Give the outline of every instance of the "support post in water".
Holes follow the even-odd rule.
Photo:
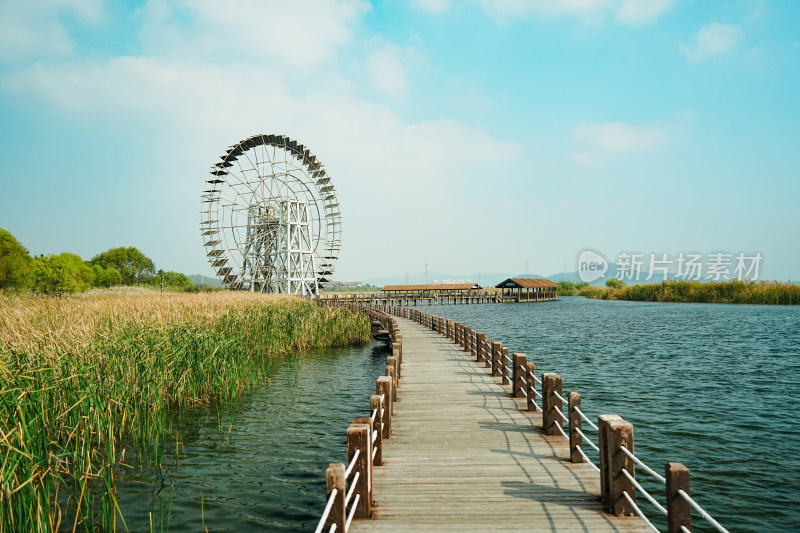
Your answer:
[[[610,483],[609,485],[610,472],[608,436],[608,431],[607,427],[610,422],[623,420],[620,416],[611,414],[612,415],[598,415],[599,462],[601,487],[601,496],[605,507],[609,509],[612,505],[612,497],[610,491]]]
[[[624,468],[635,479],[634,461],[621,451],[620,447],[625,446],[630,453],[634,453],[633,440],[633,425],[623,420],[615,420],[608,423],[606,427],[607,435],[607,447],[609,470],[609,493],[612,499],[609,510],[615,514],[626,516],[636,513],[633,507],[623,495],[625,491],[635,503],[636,497],[636,489],[632,482],[621,472]]]
[[[542,376],[542,391],[543,429],[545,435],[555,436],[561,433],[556,425],[563,428],[563,422],[558,413],[563,412],[561,402],[558,398],[555,393],[562,394],[562,378],[558,374],[552,373],[544,373]]]
[[[501,370],[500,365],[502,354],[503,347],[502,342],[498,341],[492,342],[491,359],[491,369],[492,367],[491,375],[496,377],[500,375]]]
[[[526,397],[525,396],[527,385],[527,380],[526,371],[522,369],[527,367],[527,355],[520,353],[512,353],[512,396],[518,398]]]
[[[667,519],[668,525],[668,533],[680,533],[683,525],[687,530],[692,531],[692,526],[691,507],[688,501],[677,492],[682,489],[686,494],[690,494],[690,482],[689,469],[681,463],[667,463],[665,466],[666,490],[666,504],[668,515]]]
[[[569,439],[570,443],[570,458],[572,463],[581,463],[585,461],[578,450],[578,447],[583,448],[582,438],[578,430],[582,430],[582,420],[577,410],[581,407],[581,395],[576,392],[570,392],[568,398]]]
[[[373,466],[382,466],[383,432],[382,427],[384,418],[382,412],[384,405],[379,394],[370,396],[370,413],[375,413],[375,417],[372,423],[372,429],[375,436],[374,442],[373,444],[376,451],[373,460]]]
[[[337,491],[334,497],[332,506],[325,523],[325,530],[329,531],[331,526],[335,525],[337,531],[344,531],[344,527],[346,519],[345,498],[346,492],[345,465],[341,463],[330,463],[326,470],[326,503],[330,498],[331,494],[334,489]]]
[[[535,389],[536,381],[531,376],[535,376],[535,364],[532,362],[528,362],[526,366],[527,367],[526,382],[526,389],[528,412],[536,412],[537,410],[535,399]]]
[[[392,379],[386,375],[381,377],[377,378],[376,389],[376,394],[384,397],[383,432],[383,438],[386,439],[390,438],[391,430],[391,424],[393,411],[392,390]]]
[[[371,437],[370,426],[364,423],[356,423],[357,418],[347,429],[347,450],[348,466],[354,457],[357,450],[361,450],[355,462],[353,472],[359,472],[359,478],[354,489],[354,495],[360,495],[354,517],[359,518],[369,518],[371,510],[371,448],[370,441]]]

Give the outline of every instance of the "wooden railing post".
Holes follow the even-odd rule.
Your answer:
[[[475,340],[473,348],[473,355],[478,363],[483,361],[482,356],[483,351],[483,347],[486,337],[484,333],[476,333]]]
[[[381,411],[385,408],[380,396],[376,394],[370,397],[370,413],[375,413],[375,417],[372,423],[372,431],[375,436],[374,443],[373,443],[376,450],[373,462],[373,466],[382,466],[383,432],[382,426],[384,417]]]
[[[692,526],[691,507],[687,500],[678,494],[678,490],[683,490],[686,494],[690,494],[690,480],[689,471],[687,467],[680,463],[667,463],[665,466],[666,488],[666,505],[668,513],[668,533],[679,533],[682,531],[681,526],[685,527],[687,530],[692,531]]]
[[[605,425],[606,437],[606,461],[608,477],[607,481],[608,493],[610,500],[608,510],[616,515],[630,515],[635,512],[632,506],[623,495],[625,491],[635,503],[636,491],[634,486],[622,472],[623,468],[635,478],[634,462],[619,449],[624,446],[633,454],[633,425],[623,420],[611,420]]]
[[[452,340],[454,337],[453,324],[454,324],[453,320],[448,319],[446,322],[446,336],[447,338]]]
[[[505,385],[509,384],[509,370],[508,355],[509,349],[503,346],[501,354],[501,368],[502,384]]]
[[[345,504],[344,503],[346,494],[345,465],[340,463],[330,463],[326,470],[326,505],[333,490],[336,489],[337,493],[334,497],[333,503],[325,524],[325,531],[329,531],[332,525],[336,524],[336,531],[344,531],[346,516]]]
[[[500,376],[500,366],[502,355],[502,351],[503,347],[502,342],[498,341],[492,342],[491,359],[492,367],[491,375],[497,377],[495,376]]]
[[[378,378],[377,377],[376,390],[377,395],[384,397],[383,433],[383,438],[386,439],[390,438],[391,432],[391,424],[393,411],[392,390],[392,378],[387,376],[383,376]]]
[[[609,509],[612,505],[612,500],[609,481],[610,475],[610,465],[608,462],[609,453],[608,448],[608,431],[607,427],[610,422],[623,420],[619,415],[598,415],[598,421],[599,461],[601,488],[601,495],[605,508]]]
[[[397,401],[397,386],[398,384],[396,370],[396,359],[390,356],[391,357],[387,357],[385,371],[387,377],[391,378],[392,384],[392,401],[393,403]]]
[[[483,352],[481,357],[484,363],[484,368],[492,368],[491,352],[492,348],[492,342],[489,336],[484,336],[484,341],[479,348]]]
[[[519,398],[525,397],[527,386],[527,372],[523,368],[527,369],[527,355],[520,353],[514,353],[512,356],[512,396]]]
[[[535,392],[536,380],[529,376],[535,375],[535,366],[533,362],[528,362],[526,365],[527,368],[526,381],[527,404],[529,412],[538,412]]]
[[[542,394],[543,426],[544,434],[552,436],[561,434],[556,425],[563,428],[563,421],[557,412],[562,412],[562,405],[555,393],[562,394],[562,378],[558,374],[552,373],[544,373],[542,376]]]
[[[400,369],[402,357],[402,346],[399,342],[392,343],[392,357],[396,358],[397,363],[396,368],[397,378],[400,378],[401,369]]]
[[[353,472],[359,472],[359,479],[355,486],[354,495],[360,495],[354,516],[356,518],[366,518],[370,517],[372,499],[371,494],[371,438],[370,425],[355,421],[347,428],[347,452],[348,464],[353,460],[356,450],[360,450]]]
[[[576,408],[580,410],[581,402],[581,395],[576,392],[570,392],[568,398],[569,439],[570,443],[570,458],[572,463],[581,463],[585,461],[578,450],[578,446],[582,451],[583,447],[582,438],[578,430],[582,430],[582,420]]]

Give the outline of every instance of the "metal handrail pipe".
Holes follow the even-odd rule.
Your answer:
[[[701,514],[701,517],[705,519],[715,527],[719,531],[722,533],[731,533],[714,519],[682,489],[678,489],[677,493],[683,497],[693,508]]]
[[[666,484],[666,479],[662,476],[653,470],[643,462],[639,459],[632,453],[623,445],[619,447],[623,453],[630,458],[638,465],[642,467],[643,469],[663,483]]]
[[[321,518],[316,529],[315,528],[315,533],[321,533],[325,523],[329,515],[336,496],[339,489],[333,488],[329,497]]]
[[[623,475],[630,481],[631,481],[636,488],[640,492],[665,516],[667,516],[669,511],[664,507],[651,495],[642,486],[627,470],[628,469],[623,468],[622,471]]]
[[[650,521],[627,492],[628,491],[623,491],[623,495],[631,506],[633,507],[637,514],[648,526],[652,531],[656,533],[661,533]]]

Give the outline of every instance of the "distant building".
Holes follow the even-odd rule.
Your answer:
[[[438,283],[434,284],[400,285],[386,285],[380,290],[391,295],[402,294],[406,294],[422,296],[454,294],[463,293],[483,289],[480,285],[473,283],[453,283],[443,284]]]
[[[557,284],[547,279],[525,278],[509,278],[495,286],[503,291],[503,300],[511,302],[546,301],[557,299]]]

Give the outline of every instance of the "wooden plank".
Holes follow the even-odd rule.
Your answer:
[[[398,387],[398,400],[395,404],[391,438],[383,441],[383,466],[374,468],[374,506],[372,520],[354,520],[349,531],[430,531],[453,532],[490,531],[610,531],[641,532],[650,531],[640,518],[612,516],[602,511],[599,475],[586,463],[569,463],[569,442],[561,436],[544,436],[541,432],[542,414],[528,412],[526,398],[512,399],[510,387],[501,385],[499,377],[493,377],[466,352],[442,336],[409,320],[397,318],[403,337],[402,379]]]

